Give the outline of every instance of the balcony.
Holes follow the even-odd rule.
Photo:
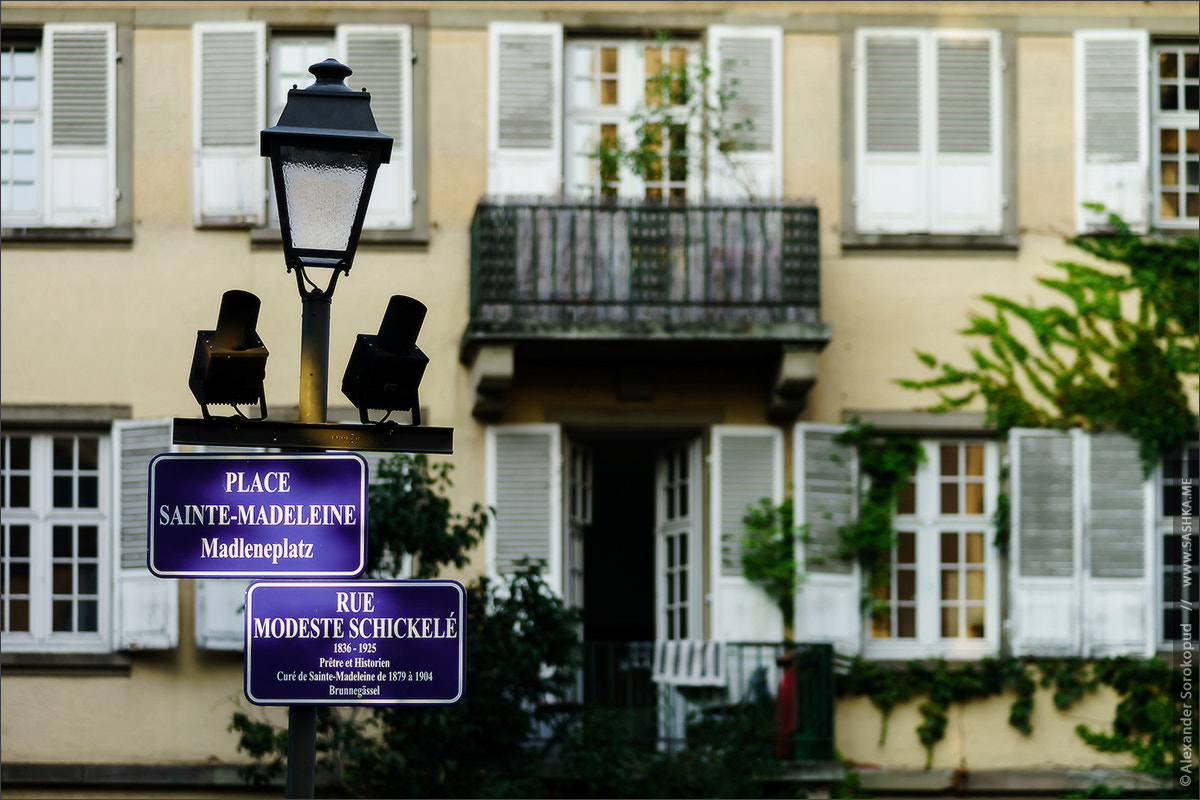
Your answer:
[[[678,752],[689,747],[688,728],[700,719],[762,709],[762,740],[778,759],[790,762],[832,762],[834,758],[834,733],[835,657],[831,645],[752,642],[637,642],[581,644],[578,680],[566,702],[542,708],[543,723],[533,743],[550,755],[588,710],[602,709],[623,715],[628,744],[666,752]],[[691,652],[682,645],[705,649]],[[703,659],[706,669],[694,668]],[[666,645],[682,646],[668,652]]]
[[[464,364],[473,365],[484,353],[483,377],[509,368],[514,359],[556,358],[568,353],[575,363],[592,358],[692,359],[769,360],[774,366],[789,352],[817,353],[830,337],[829,327],[820,322],[818,210],[812,203],[785,201],[666,205],[641,202],[604,203],[538,199],[480,201],[471,229],[470,318],[460,346]]]

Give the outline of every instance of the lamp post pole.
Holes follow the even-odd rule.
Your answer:
[[[331,297],[327,294],[313,290],[302,294],[302,319],[299,406],[299,421],[303,423],[325,423],[327,419],[328,373]]]
[[[299,395],[299,421],[303,423],[323,423],[327,421],[327,400],[331,298],[328,294],[314,290],[302,293],[302,320]],[[315,792],[316,706],[292,705],[289,709],[287,775],[287,798],[314,798]]]

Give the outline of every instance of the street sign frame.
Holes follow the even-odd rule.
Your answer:
[[[460,582],[451,579],[363,580],[344,581],[256,581],[246,589],[245,616],[244,693],[251,704],[267,706],[361,705],[365,706],[398,705],[447,706],[459,703],[465,694],[466,633],[466,590]]]
[[[367,558],[368,468],[364,456],[348,452],[315,452],[307,453],[163,453],[150,461],[147,518],[147,567],[152,574],[164,578],[354,578],[364,573]]]

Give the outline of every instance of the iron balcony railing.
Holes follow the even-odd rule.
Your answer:
[[[540,730],[541,746],[550,749],[565,736],[576,716],[590,707],[625,712],[630,743],[672,752],[687,748],[687,724],[702,715],[728,713],[740,705],[762,703],[771,705],[776,756],[787,760],[830,761],[834,759],[834,654],[831,644],[759,643],[723,643],[718,652],[716,679],[699,682],[682,675],[669,676],[656,667],[654,650],[663,643],[638,642],[630,643],[582,643],[580,668],[573,694],[561,705],[565,713]]]
[[[664,205],[645,202],[584,202],[544,199],[486,199],[477,206],[472,226],[471,259],[471,324],[484,330],[559,324],[640,322],[709,326],[818,321],[819,297],[818,211],[811,202],[787,201]]]

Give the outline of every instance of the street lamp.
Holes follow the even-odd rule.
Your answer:
[[[261,132],[261,155],[270,159],[279,212],[287,270],[301,271],[306,267],[326,267],[334,269],[334,276],[350,271],[378,167],[389,162],[393,139],[379,131],[370,108],[370,93],[352,91],[343,81],[353,73],[350,68],[331,58],[310,67],[316,83],[304,89],[292,88],[277,124]]]
[[[343,83],[353,70],[332,58],[309,67],[316,81],[305,89],[292,88],[277,125],[260,132],[260,153],[270,159],[279,211],[285,261],[288,271],[295,271],[302,302],[302,331],[299,411],[301,423],[324,423],[327,411],[330,301],[339,275],[350,271],[378,168],[389,161],[393,140],[379,131],[370,108],[370,96],[366,91],[354,92]],[[329,268],[333,271],[324,290],[307,275],[307,268]]]

